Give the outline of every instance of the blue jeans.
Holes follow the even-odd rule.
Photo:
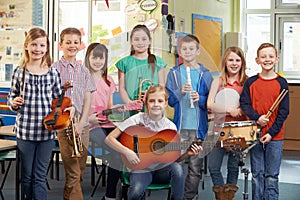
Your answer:
[[[264,146],[260,143],[256,144],[250,151],[250,157],[252,177],[252,200],[279,200],[279,189],[278,184],[279,180],[278,179],[281,162],[282,154],[282,148],[283,142],[282,140],[278,141],[273,141],[273,140]]]
[[[184,173],[182,165],[180,163],[174,162],[175,163],[171,163],[165,167],[154,171],[142,172],[134,172],[134,171],[130,173],[130,186],[128,192],[128,199],[133,200],[140,200],[142,197],[149,184],[154,183],[171,183],[171,193],[174,200],[181,200],[183,199],[184,189]]]
[[[17,137],[17,144],[21,161],[22,179],[22,190],[24,193],[26,199],[47,200],[47,194],[46,181],[47,171],[54,143],[54,140],[40,141],[30,141],[19,139]]]
[[[223,160],[224,157],[226,153],[226,149],[222,148],[213,148],[208,157],[208,166],[209,170],[213,183],[214,186],[223,186],[224,184],[224,180],[221,172],[221,168]],[[228,153],[227,170],[227,179],[226,184],[232,184],[236,185],[237,183],[239,171],[239,165],[238,167],[239,161],[239,157],[236,153],[235,156],[231,151]]]

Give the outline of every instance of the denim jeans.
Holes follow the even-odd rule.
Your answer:
[[[153,182],[154,183],[167,183],[171,182],[171,194],[174,199],[175,200],[181,200],[183,199],[184,189],[184,174],[183,167],[180,163],[174,162],[175,163],[171,163],[165,167],[162,168],[154,171],[142,172],[136,172],[132,171],[130,174],[130,186],[128,192],[128,199],[133,200],[140,200],[142,197],[149,184]]]
[[[223,176],[221,172],[221,168],[223,160],[224,157],[226,153],[226,149],[222,148],[213,148],[208,157],[208,167],[212,180],[214,186],[223,186],[224,184],[224,180]],[[227,168],[227,177],[226,184],[232,184],[236,185],[237,183],[239,171],[239,165],[238,167],[239,161],[239,157],[236,153],[235,156],[231,151],[228,153]]]
[[[24,140],[17,138],[17,144],[21,161],[22,179],[22,190],[25,196],[24,199],[45,200],[47,199],[47,194],[46,181],[47,171],[54,143],[54,140],[40,141],[30,141]]]
[[[281,162],[282,154],[282,148],[283,142],[282,140],[276,141],[271,141],[264,146],[260,143],[256,144],[250,151],[250,156],[252,179],[252,200],[279,200],[279,194],[278,179]]]
[[[108,151],[108,157],[107,155],[108,164],[107,185],[106,189],[105,196],[111,198],[116,198],[117,189],[116,186],[121,176],[121,170],[122,164],[119,152],[117,152],[108,146],[104,141],[106,137],[113,129],[114,128],[95,128],[91,130],[89,135],[90,139],[91,142],[95,142],[97,146],[103,147],[102,148],[102,150],[107,151]],[[93,156],[97,157],[97,154]]]

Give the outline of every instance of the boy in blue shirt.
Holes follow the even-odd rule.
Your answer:
[[[186,35],[181,41],[179,45],[179,54],[183,59],[183,63],[172,68],[168,74],[167,78],[166,87],[169,93],[169,97],[168,101],[170,106],[174,108],[174,121],[180,134],[182,142],[183,141],[205,140],[208,128],[207,100],[211,83],[212,83],[213,78],[208,69],[204,67],[201,63],[197,63],[196,58],[200,53],[200,43],[197,37],[193,35]],[[203,164],[203,159],[198,156],[191,156],[189,160],[188,171],[185,182],[185,188],[184,199],[192,199],[198,194],[198,186],[201,179],[201,171]]]

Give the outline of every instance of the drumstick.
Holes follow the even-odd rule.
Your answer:
[[[282,101],[286,94],[287,94],[288,90],[284,89],[282,91],[273,104],[266,115],[266,118],[269,118],[273,112],[278,106],[281,101]]]
[[[283,89],[282,91],[273,104],[269,110],[266,116],[266,118],[269,118],[270,116],[282,100],[288,91],[288,90]]]
[[[280,93],[283,95],[280,95],[280,97],[273,109],[271,111],[273,112],[277,106],[278,106],[285,96],[287,94],[288,90],[282,89],[284,90]]]

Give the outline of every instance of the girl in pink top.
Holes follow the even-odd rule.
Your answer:
[[[116,186],[118,181],[121,174],[119,169],[119,165],[120,161],[119,154],[106,145],[104,141],[105,137],[115,128],[114,124],[108,120],[108,116],[102,115],[103,110],[111,109],[113,106],[113,94],[116,90],[116,86],[112,78],[109,76],[107,74],[108,51],[104,44],[97,43],[93,43],[88,46],[84,62],[86,67],[89,69],[95,83],[97,90],[92,95],[90,113],[89,117],[90,129],[90,141],[96,146],[100,146],[102,149],[102,154],[107,151],[109,151],[107,158],[107,162],[109,163],[108,172],[106,192],[104,199],[116,199]],[[94,155],[95,157],[98,155]]]

